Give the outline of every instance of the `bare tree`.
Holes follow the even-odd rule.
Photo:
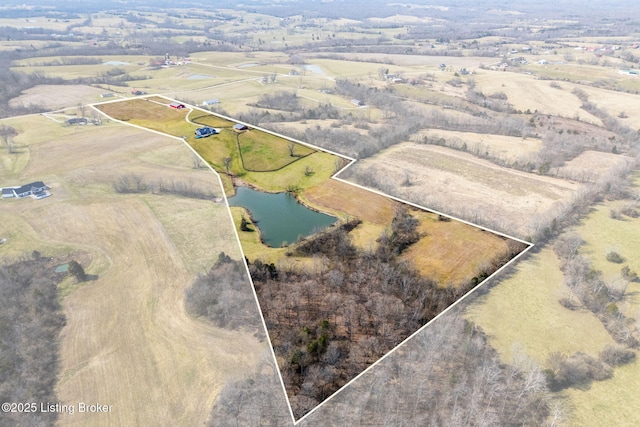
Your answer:
[[[0,136],[7,147],[9,153],[14,153],[13,142],[13,138],[18,135],[18,131],[14,128],[10,126],[4,125],[0,125]]]

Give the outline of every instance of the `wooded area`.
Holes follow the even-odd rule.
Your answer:
[[[33,413],[8,412],[2,414],[2,425],[7,427],[20,426],[36,427],[53,425],[58,417],[55,412],[40,412],[40,402],[57,402],[54,391],[58,373],[58,336],[65,322],[58,299],[57,285],[65,276],[54,273],[55,266],[47,258],[39,256],[0,266],[0,402],[26,403],[37,402],[37,411]]]
[[[464,286],[445,286],[419,274],[409,263],[403,262],[397,256],[420,238],[417,229],[418,222],[405,207],[397,210],[389,233],[382,234],[376,251],[365,251],[353,246],[348,232],[358,226],[358,221],[347,223],[306,240],[293,250],[297,255],[312,256],[318,259],[317,266],[312,271],[293,268],[277,268],[272,264],[265,264],[257,260],[250,264],[250,271],[295,416],[299,418],[309,411],[456,301],[478,283],[525,248],[523,244],[513,244],[509,251],[496,257],[487,271],[482,271]]]

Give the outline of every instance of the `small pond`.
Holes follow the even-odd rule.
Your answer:
[[[335,222],[337,218],[326,214],[314,211],[299,203],[295,197],[288,193],[268,193],[257,191],[247,187],[239,187],[235,196],[229,198],[229,205],[242,207],[248,210],[260,231],[263,242],[272,247],[279,247],[294,242],[300,237],[305,237],[323,229]]]
[[[310,71],[316,74],[325,74],[324,72],[319,66],[315,65],[303,65],[303,68],[308,71]]]

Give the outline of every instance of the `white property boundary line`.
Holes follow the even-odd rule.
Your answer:
[[[269,334],[252,278],[244,254],[226,195],[220,174],[187,143],[186,139],[116,119],[99,110],[94,106],[138,99],[145,99],[151,97],[159,97],[171,102],[178,100],[157,94],[151,94],[131,98],[111,100],[87,105],[113,121],[180,141],[186,145],[217,177],[227,209],[229,218],[239,247],[244,259],[245,269],[250,282],[255,301],[259,309],[260,316],[280,382],[294,426],[301,422],[314,413],[322,406],[338,395],[350,385],[367,373],[406,343],[460,303],[498,274],[515,262],[533,248],[534,244],[489,228],[480,226],[459,218],[389,195],[378,190],[371,189],[345,180],[338,177],[341,173],[354,164],[357,160],[348,156],[307,143],[275,132],[188,104],[187,122],[189,114],[195,110],[203,112],[232,122],[239,123],[264,132],[308,147],[314,150],[328,153],[349,160],[348,164],[333,174],[330,178],[344,183],[388,198],[413,207],[447,217],[479,229],[528,245],[528,247],[473,288],[468,291],[461,297],[381,357],[298,420],[295,419],[290,402]]]

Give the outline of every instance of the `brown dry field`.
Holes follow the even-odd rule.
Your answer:
[[[594,102],[598,106],[605,109],[612,115],[616,117],[623,112],[629,117],[625,119],[619,119],[621,123],[627,125],[633,129],[640,129],[640,95],[612,91],[604,89],[580,86],[589,96],[590,101]]]
[[[50,110],[55,110],[81,103],[85,104],[97,102],[101,100],[100,95],[110,91],[85,85],[41,85],[26,90],[18,97],[11,100],[9,104],[13,106],[23,105],[27,106],[31,104],[40,105]]]
[[[580,108],[582,103],[576,96],[571,93],[573,86],[560,82],[561,89],[551,88],[551,81],[539,80],[532,76],[512,72],[486,71],[476,75],[475,79],[478,89],[487,95],[499,92],[504,92],[515,109],[525,111],[529,108],[532,113],[536,110],[543,113],[571,118],[578,117],[584,121],[602,126],[600,119]]]
[[[508,249],[507,240],[495,234],[485,232],[480,229],[458,221],[443,222],[438,220],[438,215],[421,211],[415,211],[411,213],[421,221],[419,232],[426,236],[411,246],[403,253],[402,258],[411,261],[424,276],[433,278],[443,285],[458,285],[468,283],[480,270],[483,265],[488,263],[492,255],[500,254]]]
[[[569,197],[576,191],[580,189],[580,185],[555,178],[511,170],[474,157],[472,155],[443,147],[423,145],[411,143],[401,143],[353,166],[354,171],[374,171],[377,176],[387,176],[386,181],[395,185],[399,190],[399,196],[407,199],[418,200],[420,204],[428,208],[437,206],[454,216],[464,213],[471,217],[497,220],[503,229],[512,230],[513,234],[525,237],[530,234],[538,216],[543,215],[553,208],[555,204]],[[405,171],[410,171],[413,185],[409,187],[400,187],[405,178]]]
[[[542,147],[542,141],[538,138],[526,138],[498,135],[484,134],[469,132],[450,131],[433,129],[429,129],[417,133],[412,140],[419,140],[426,136],[433,138],[457,139],[466,143],[469,149],[476,147],[482,148],[481,152],[488,151],[490,155],[509,161],[513,161],[520,160],[534,154],[538,153]]]
[[[303,201],[318,210],[343,217],[360,219],[364,222],[351,232],[355,244],[362,248],[375,247],[376,241],[390,224],[395,214],[395,208],[400,205],[392,199],[335,179],[330,179],[319,185],[304,191],[300,196]]]
[[[66,128],[63,137],[47,138],[45,133],[29,147],[31,160],[20,176],[21,181],[40,179],[51,185],[53,196],[40,201],[26,200],[3,204],[3,215],[17,218],[31,230],[37,230],[37,241],[31,232],[14,237],[26,239],[25,249],[39,249],[41,244],[68,245],[62,250],[87,252],[93,263],[85,267],[88,274],[96,274],[98,278],[79,286],[61,301],[68,321],[61,334],[60,358],[60,376],[56,392],[61,404],[75,404],[82,402],[113,405],[110,414],[62,414],[59,421],[60,426],[160,425],[173,426],[196,426],[205,422],[218,393],[228,379],[236,379],[251,371],[267,347],[248,332],[232,332],[215,328],[186,314],[184,306],[184,293],[199,272],[213,263],[219,251],[223,250],[238,260],[241,256],[227,208],[221,204],[166,195],[116,195],[110,186],[115,176],[132,171],[147,177],[182,180],[192,179],[221,193],[217,177],[208,170],[191,170],[191,151],[181,141],[121,125],[112,124],[97,128],[88,126],[83,129]],[[41,117],[40,130],[59,130],[60,126]]]
[[[577,179],[582,180],[587,179],[595,181],[604,176],[607,172],[626,165],[633,162],[633,158],[622,155],[602,152],[592,151],[585,151],[575,158],[565,163],[558,171],[558,176],[567,177],[570,179]]]

